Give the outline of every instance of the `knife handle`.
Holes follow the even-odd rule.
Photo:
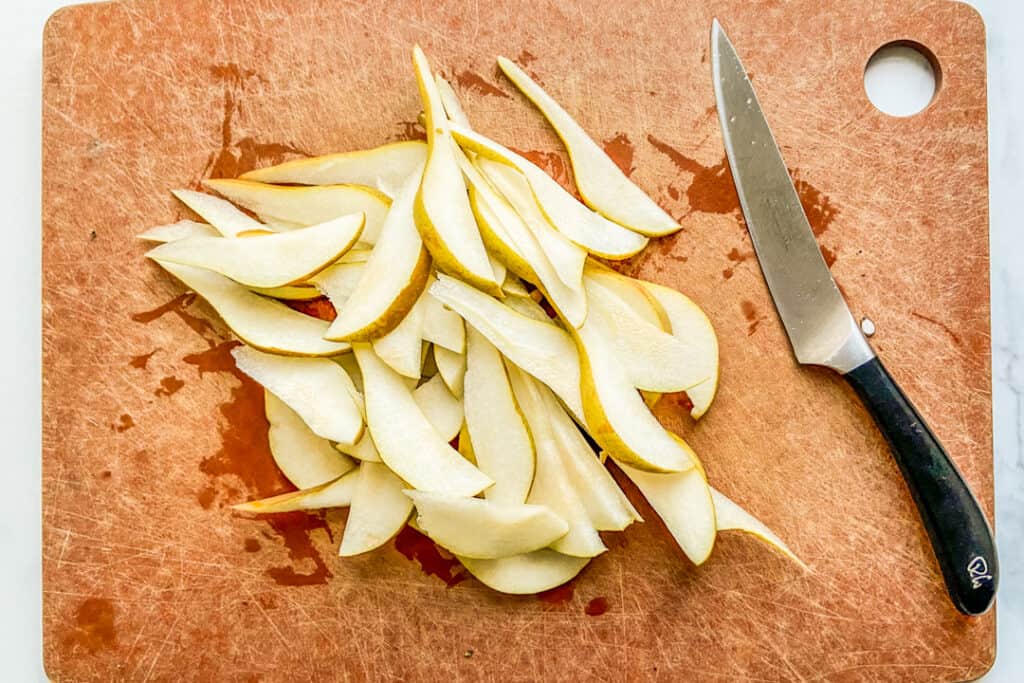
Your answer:
[[[879,360],[873,358],[844,375],[862,400],[888,442],[918,509],[943,575],[950,598],[957,609],[965,615],[980,615],[989,608],[994,598],[998,582],[998,563],[992,531],[978,503],[953,462],[924,420]]]

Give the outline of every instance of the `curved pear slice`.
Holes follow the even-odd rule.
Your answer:
[[[666,313],[670,322],[672,334],[686,344],[691,362],[701,367],[701,373],[709,376],[708,380],[688,389],[687,394],[693,404],[691,416],[696,419],[700,418],[708,409],[716,394],[719,378],[719,356],[717,339],[713,326],[704,312],[690,299],[676,290],[649,282],[639,281],[641,285],[659,302]]]
[[[465,326],[461,317],[455,312],[447,308],[444,304],[428,293],[424,300],[423,325],[422,332],[423,340],[460,354],[465,351],[466,337]]]
[[[714,504],[717,531],[735,530],[750,534],[775,549],[805,570],[810,571],[807,566],[771,529],[713,487],[710,494]]]
[[[292,232],[268,234],[246,239],[237,239],[221,237],[193,237],[163,244],[151,250],[146,256],[160,261],[171,262],[212,270],[250,287],[278,287],[302,281],[318,273],[339,258],[355,244],[363,229],[364,217],[361,213],[338,218],[319,225]]]
[[[464,421],[464,413],[463,402],[452,393],[443,380],[442,376],[438,374],[422,384],[413,391],[413,396],[421,411],[443,440],[450,443],[458,435]]]
[[[359,474],[352,497],[349,515],[346,521],[339,551],[340,556],[352,556],[376,549],[396,535],[406,523],[412,510],[412,501],[402,493],[405,486],[403,481],[384,465],[365,461],[358,469]]]
[[[484,499],[446,496],[438,494],[408,490],[404,493],[411,498],[416,508],[418,528],[440,545],[458,556],[479,559],[496,559],[528,553],[548,546],[566,534],[569,528],[567,523],[546,507],[540,505],[499,503]]]
[[[554,435],[547,408],[540,393],[541,388],[535,380],[513,366],[508,366],[508,375],[516,399],[523,412],[532,435],[536,454],[536,466],[534,480],[526,502],[548,507],[569,525],[568,532],[551,545],[552,549],[562,553],[579,557],[593,557],[607,550],[591,520],[579,495],[570,482],[559,452],[560,446]]]
[[[317,486],[231,506],[237,511],[264,514],[286,512],[300,510],[312,510],[330,508],[346,507],[350,505],[359,473],[359,469],[352,469],[336,479]]]
[[[589,259],[585,268],[585,276],[598,281],[643,319],[666,332],[672,333],[671,324],[667,314],[657,299],[642,286],[643,281],[626,276],[593,259]]]
[[[578,245],[599,256],[615,260],[620,260],[636,254],[646,246],[648,239],[609,220],[580,203],[555,180],[531,162],[496,142],[465,127],[452,124],[452,135],[461,146],[482,156],[511,166],[523,173],[542,212],[556,229]]]
[[[309,279],[309,283],[330,300],[336,311],[344,308],[362,278],[366,268],[366,263],[337,263],[323,270]]]
[[[444,440],[422,412],[401,376],[392,370],[380,360],[367,344],[355,344],[354,351],[363,374],[367,420],[373,440],[382,459],[397,475],[419,490],[465,496],[473,496],[493,484],[492,480],[467,461]]]
[[[363,462],[382,462],[379,454],[373,442],[368,430],[364,434],[362,438],[353,445],[348,445],[339,443],[335,445],[336,450],[344,454]]]
[[[333,448],[328,440],[317,435],[310,429],[299,415],[269,390],[265,390],[265,412],[269,425],[268,436],[271,453],[279,469],[298,489],[306,489],[333,481],[353,468],[354,464],[351,459],[343,455]]]
[[[208,224],[189,220],[182,220],[175,223],[157,226],[153,227],[138,235],[137,238],[146,241],[161,243],[166,243],[193,237],[211,237],[223,234]]]
[[[710,556],[717,532],[715,508],[710,487],[697,468],[686,472],[665,474],[646,472],[618,462],[622,470],[636,485],[669,530],[679,546],[694,564],[700,565]]]
[[[232,350],[238,369],[266,388],[297,414],[313,433],[325,439],[350,444],[357,442],[363,434],[363,418],[352,392],[354,388],[350,379],[339,365],[327,359],[307,358],[293,358],[268,354],[246,346],[241,346]]]
[[[395,328],[386,334],[372,341],[374,351],[380,359],[404,377],[417,380],[421,377],[422,363],[422,333],[424,306],[426,292],[422,292],[417,301]]]
[[[433,345],[433,357],[440,376],[451,392],[458,397],[462,397],[464,390],[464,379],[467,367],[465,354],[455,352],[440,346]]]
[[[296,186],[280,186],[235,179],[215,179],[203,181],[205,185],[230,200],[254,212],[265,222],[312,226],[350,214],[365,213],[366,220],[361,240],[369,244],[375,244],[391,202],[387,196],[372,188],[358,185]]]
[[[465,425],[471,440],[471,447],[477,466],[496,483],[484,493],[486,500],[509,504],[526,502],[534,477],[535,457],[532,437],[513,394],[500,352],[479,332],[471,326],[467,331],[467,368],[464,385],[464,401]],[[463,441],[460,435],[460,452]]]
[[[506,294],[519,297],[529,297],[529,292],[518,277],[509,273],[502,285],[502,287]]]
[[[581,385],[585,422],[592,437],[612,456],[641,468],[657,472],[683,472],[694,467],[688,451],[665,430],[650,411],[637,391],[614,345],[596,325],[586,324],[576,333],[582,376]]]
[[[436,74],[435,80],[439,96],[448,120],[453,123],[469,127],[469,120],[454,90],[448,81],[443,78],[440,74]]]
[[[524,371],[548,385],[575,415],[583,419],[583,406],[580,393],[580,374],[579,357],[567,332],[553,323],[536,320],[515,311],[496,300],[460,281],[441,275],[428,291],[457,312],[471,325],[491,342],[507,358]]]
[[[621,169],[568,113],[518,66],[504,57],[499,57],[498,62],[501,69],[523,94],[533,103],[548,121],[567,149],[578,189],[586,204],[602,215],[629,229],[649,236],[663,236],[677,231],[682,227],[623,173]]]
[[[391,143],[370,149],[339,153],[285,162],[274,166],[254,170],[241,175],[240,179],[266,183],[282,183],[302,185],[328,185],[351,184],[373,187],[392,197],[410,175],[426,161],[427,145],[421,141],[414,140]]]
[[[328,341],[322,338],[328,327],[328,323],[295,311],[280,303],[258,295],[228,278],[214,272],[185,265],[158,262],[161,266],[208,302],[234,334],[247,344],[263,351],[293,356],[331,356],[343,353],[351,349],[348,344]]]
[[[248,234],[258,234],[273,232],[265,225],[255,220],[224,199],[205,193],[189,190],[175,190],[171,193],[193,211],[205,220],[225,237],[236,237]]]
[[[573,579],[590,562],[589,558],[581,558],[568,556],[549,549],[542,549],[531,553],[505,558],[488,560],[457,557],[468,571],[483,584],[502,593],[524,595],[539,593],[559,586]]]
[[[579,290],[587,251],[568,239],[551,225],[540,211],[528,183],[521,173],[514,168],[498,162],[482,158],[474,162],[511,205],[530,230],[558,274],[560,280],[572,289]]]
[[[292,301],[302,301],[320,298],[322,294],[317,288],[309,285],[300,284],[279,287],[263,288],[254,287],[250,290],[260,295],[277,299]]]
[[[419,174],[413,173],[405,181],[391,206],[361,277],[349,299],[348,305],[338,309],[338,315],[327,332],[326,338],[336,341],[367,341],[381,337],[395,329],[416,303],[426,285],[430,269],[430,257],[420,238],[413,219],[412,206],[420,178]]]
[[[416,45],[413,52],[413,62],[425,112],[428,143],[428,156],[421,184],[415,200],[416,225],[438,268],[459,277],[475,286],[500,296],[500,284],[495,278],[467,197],[465,183],[457,162],[448,123],[432,72],[422,50]]]

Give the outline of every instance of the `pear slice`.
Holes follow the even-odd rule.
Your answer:
[[[363,419],[354,395],[355,389],[349,377],[339,365],[327,359],[309,358],[293,358],[264,353],[250,347],[241,346],[231,350],[238,369],[262,385],[296,413],[314,434],[328,440],[350,444],[357,442],[363,434]]]
[[[335,449],[346,455],[363,462],[383,462],[374,444],[371,435],[367,429],[362,438],[353,445],[348,445],[340,443],[335,444]]]
[[[580,203],[557,182],[541,169],[526,159],[496,142],[465,127],[453,124],[451,128],[452,134],[460,146],[481,156],[513,167],[523,173],[542,212],[554,227],[572,241],[595,255],[614,260],[621,260],[636,254],[646,246],[648,239],[609,220]]]
[[[648,408],[634,386],[626,366],[604,330],[588,322],[576,334],[582,377],[582,400],[586,425],[591,436],[614,457],[640,468],[656,472],[684,472],[694,466],[688,451],[664,429]]]
[[[343,353],[350,349],[349,344],[326,341],[322,338],[328,327],[328,323],[295,311],[280,303],[258,295],[222,275],[206,270],[178,264],[158,262],[166,270],[207,301],[236,336],[252,347],[272,353],[300,356],[331,356]]]
[[[477,466],[496,483],[484,493],[486,500],[507,504],[524,503],[528,495],[534,478],[535,457],[533,442],[529,429],[513,394],[500,352],[479,332],[471,326],[467,331],[467,367],[464,386],[464,406],[466,430],[471,441],[471,449]],[[460,452],[463,441],[460,435]]]
[[[407,490],[406,495],[410,497],[415,505],[419,529],[440,545],[458,556],[479,559],[495,559],[518,555],[541,549],[553,543],[566,534],[569,528],[567,523],[545,506],[516,503],[502,503],[476,498],[455,497],[438,494]]]
[[[443,380],[439,373],[416,388],[413,392],[413,396],[421,411],[443,440],[450,443],[458,435],[464,421],[464,411],[463,402],[452,393]]]
[[[137,238],[146,241],[161,243],[166,243],[193,237],[210,237],[217,236],[222,234],[209,224],[188,220],[182,220],[175,223],[157,226],[153,227],[138,235]]]
[[[488,560],[457,557],[470,574],[487,586],[502,593],[522,595],[536,594],[562,585],[574,578],[589,562],[589,558],[572,557],[549,549],[542,549],[530,553],[506,558]]]
[[[643,287],[643,281],[626,276],[593,259],[588,259],[585,269],[585,276],[600,283],[637,314],[649,323],[668,333],[672,332],[671,323],[666,312],[657,299]]]
[[[336,263],[308,279],[309,283],[330,300],[336,310],[342,310],[356,289],[366,269],[366,263]]]
[[[424,307],[422,332],[423,340],[445,348],[450,351],[462,354],[465,350],[466,336],[464,323],[461,317],[438,300],[428,293],[423,302]],[[429,282],[433,283],[433,277]]]
[[[413,62],[425,112],[428,143],[428,158],[415,204],[416,225],[438,268],[455,275],[481,289],[500,296],[500,283],[496,280],[468,200],[465,183],[457,162],[448,123],[432,72],[422,51],[417,45],[413,52]]]
[[[516,401],[521,408],[529,427],[535,447],[536,457],[535,477],[526,503],[547,506],[559,517],[566,521],[569,527],[568,532],[551,545],[552,549],[565,554],[580,557],[593,557],[607,550],[591,520],[579,495],[570,482],[559,452],[560,445],[554,434],[547,408],[541,395],[539,383],[516,367],[509,365],[507,371]]]
[[[560,280],[571,289],[579,290],[587,251],[568,239],[551,225],[540,211],[530,190],[530,186],[521,173],[514,168],[498,162],[480,158],[475,162],[478,167],[510,204],[530,230],[558,274]]]
[[[586,204],[602,215],[629,229],[649,236],[663,236],[677,231],[682,227],[642,190],[632,182],[606,153],[560,105],[519,67],[505,57],[499,57],[498,62],[501,69],[523,94],[533,103],[548,121],[567,149],[578,189]]]
[[[806,571],[810,571],[806,564],[768,527],[737,504],[716,489],[712,488],[711,493],[715,511],[716,527],[719,532],[733,530],[744,532],[757,538],[787,557]]]
[[[469,127],[469,120],[454,90],[448,81],[443,78],[440,74],[436,74],[435,80],[439,96],[448,120],[452,123]]]
[[[367,341],[384,336],[398,326],[422,294],[430,271],[430,257],[419,236],[413,217],[412,208],[421,175],[414,172],[406,179],[389,210],[374,248],[347,305],[338,310],[338,315],[329,328],[325,338],[336,341]],[[308,228],[297,234],[312,230]]]
[[[502,285],[503,291],[508,295],[526,298],[529,298],[529,292],[518,277],[510,273],[509,273]]]
[[[681,340],[688,348],[691,362],[701,368],[701,374],[708,376],[708,380],[686,390],[689,398],[693,405],[691,416],[696,419],[704,415],[715,397],[719,380],[719,355],[717,338],[713,326],[704,312],[691,300],[676,290],[652,283],[640,281],[640,285],[656,299],[668,316],[673,336]]]
[[[716,509],[710,488],[699,470],[695,468],[686,472],[665,474],[646,472],[617,461],[622,470],[636,485],[666,526],[682,550],[694,564],[700,565],[710,556],[717,532],[716,519]]]
[[[224,199],[205,193],[189,190],[175,190],[171,193],[193,211],[205,220],[225,237],[236,237],[244,235],[272,232],[267,226],[255,220]]]
[[[427,146],[421,140],[394,142],[370,149],[332,154],[291,161],[247,172],[239,177],[244,180],[266,183],[279,183],[301,185],[328,185],[351,184],[372,187],[393,197],[408,177],[426,161]]]
[[[462,397],[464,390],[464,379],[467,367],[465,353],[455,352],[440,346],[433,345],[433,357],[439,374],[451,392],[458,397]]]
[[[382,362],[368,345],[356,344],[353,349],[363,374],[367,421],[375,445],[383,461],[400,477],[419,490],[465,496],[473,496],[493,484],[492,480],[467,461],[445,441],[423,413],[401,376]]]
[[[440,275],[429,291],[434,296],[456,311],[471,325],[491,342],[507,358],[526,372],[548,385],[576,417],[582,419],[583,407],[580,391],[580,374],[579,357],[567,332],[553,323],[536,320],[515,311],[483,293],[456,279]]]
[[[397,534],[405,524],[412,510],[412,501],[402,493],[406,484],[385,465],[365,461],[358,469],[359,475],[353,492],[349,514],[345,524],[339,555],[345,557],[372,551],[385,543]]]
[[[466,460],[475,465],[479,465],[477,461],[468,430],[465,423],[461,427],[458,437],[457,450]],[[494,488],[493,486],[488,491]],[[487,495],[485,491],[485,497]]]
[[[252,211],[267,223],[290,224],[300,226],[311,226],[326,222],[342,216],[363,212],[367,219],[360,239],[369,244],[375,244],[391,202],[387,196],[373,188],[358,185],[296,186],[280,186],[235,179],[214,179],[204,181],[204,185],[230,200]]]
[[[282,300],[293,301],[306,301],[319,298],[324,295],[314,286],[302,284],[277,287],[265,288],[251,287],[250,290],[257,294],[264,296]]]
[[[420,294],[417,301],[395,328],[386,334],[372,341],[374,351],[379,358],[401,375],[412,380],[417,380],[421,377],[422,363],[422,332],[425,300],[427,295],[425,291]]]
[[[536,299],[530,296],[520,297],[519,296],[507,297],[502,303],[517,312],[530,318],[549,325],[555,324],[552,319]]]
[[[321,271],[339,258],[355,244],[363,230],[364,218],[363,214],[352,214],[298,231],[265,235],[246,239],[237,239],[221,237],[193,237],[163,244],[149,251],[147,256],[160,261],[177,263],[212,270],[250,287],[277,287],[303,281]]]
[[[265,412],[269,425],[268,435],[271,453],[279,469],[299,489],[308,489],[334,480],[355,467],[354,462],[334,449],[328,440],[316,435],[297,413],[270,391],[265,390]]]
[[[235,505],[233,509],[243,512],[265,514],[304,510],[313,510],[329,508],[349,507],[360,471],[355,467],[336,479],[317,486]]]

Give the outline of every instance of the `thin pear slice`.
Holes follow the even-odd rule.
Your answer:
[[[237,511],[264,514],[304,510],[313,510],[331,508],[346,507],[350,505],[359,473],[355,467],[336,479],[317,486],[231,506]]]
[[[639,281],[640,285],[658,301],[666,313],[670,322],[672,334],[687,345],[692,362],[701,367],[701,374],[708,375],[710,379],[686,390],[687,394],[693,404],[691,415],[696,420],[706,413],[716,394],[719,378],[719,355],[717,338],[713,326],[704,312],[691,300],[676,290],[649,282]]]
[[[375,244],[391,202],[387,196],[372,188],[360,185],[292,186],[279,186],[237,179],[215,179],[203,181],[205,185],[230,200],[252,211],[267,223],[293,224],[300,226],[311,226],[326,222],[342,216],[363,212],[367,218],[360,240],[369,244]]]
[[[441,274],[428,291],[458,313],[492,343],[506,357],[526,372],[548,385],[576,417],[582,419],[583,411],[580,390],[580,375],[579,356],[568,333],[554,323],[540,321],[519,313],[464,283]]]
[[[450,442],[458,435],[464,421],[464,411],[463,402],[452,393],[439,373],[416,388],[412,394],[421,411],[443,440]]]
[[[436,74],[435,80],[439,96],[448,120],[453,123],[469,127],[469,120],[454,90],[448,81],[443,78],[440,74]]]
[[[342,453],[363,462],[382,462],[379,454],[373,442],[372,438],[367,430],[359,441],[352,445],[348,445],[340,443],[335,444],[335,448]]]
[[[460,146],[481,156],[513,167],[523,173],[542,212],[556,229],[578,245],[599,256],[614,260],[621,260],[636,254],[646,246],[648,239],[609,220],[580,203],[555,180],[531,162],[496,142],[464,126],[452,125],[452,134]]]
[[[547,507],[520,503],[502,503],[476,498],[455,497],[438,494],[407,490],[405,494],[411,498],[416,508],[418,528],[441,546],[458,556],[479,559],[496,559],[528,553],[548,546],[569,532],[568,524]]]
[[[359,475],[352,496],[350,509],[339,550],[339,555],[345,557],[368,552],[381,546],[397,534],[405,524],[412,510],[412,501],[403,494],[405,483],[385,465],[365,461],[359,468]]]
[[[536,454],[536,464],[534,480],[526,503],[547,506],[568,524],[569,531],[551,545],[552,549],[562,553],[579,557],[593,557],[607,550],[591,520],[579,495],[569,480],[559,452],[560,445],[554,434],[549,415],[537,381],[514,366],[508,366],[507,370],[515,398],[525,417],[532,435]]]
[[[309,279],[309,283],[318,289],[322,294],[328,298],[336,310],[340,310],[344,308],[361,280],[366,268],[366,263],[337,263],[325,269]]]
[[[420,409],[402,377],[380,360],[368,345],[356,344],[353,349],[363,374],[367,421],[374,442],[384,463],[403,479],[419,490],[465,496],[473,496],[493,484],[492,480],[467,461],[444,440]]]
[[[277,299],[293,301],[306,301],[319,298],[324,295],[315,287],[310,285],[300,284],[279,287],[263,288],[251,287],[251,291],[260,295]]]
[[[589,558],[572,557],[549,549],[542,549],[530,553],[506,558],[488,560],[457,557],[468,571],[483,584],[497,591],[508,594],[527,595],[539,593],[564,584],[574,578],[590,562]]]
[[[397,326],[385,335],[372,341],[374,351],[380,359],[404,377],[417,380],[421,377],[422,361],[422,330],[426,293],[424,290],[417,301]]]
[[[506,294],[521,297],[529,297],[529,292],[518,277],[510,273],[509,273],[502,285],[502,287]]]
[[[622,470],[636,485],[666,526],[684,552],[694,564],[700,565],[710,556],[717,532],[715,508],[710,488],[699,470],[695,469],[686,472],[665,474],[646,472],[617,461]]]
[[[458,397],[462,397],[464,390],[464,379],[467,367],[465,353],[455,352],[440,346],[433,345],[433,356],[439,374],[451,392]]]
[[[646,235],[661,236],[678,231],[681,227],[676,221],[625,175],[623,171],[567,112],[517,65],[502,56],[497,60],[501,69],[523,94],[531,101],[548,121],[567,149],[578,189],[586,204],[605,217],[627,228]]]
[[[548,324],[554,324],[551,318],[537,300],[530,296],[520,297],[519,296],[508,297],[501,303],[521,314],[543,323]]]
[[[241,346],[231,350],[238,369],[262,385],[296,413],[314,434],[328,440],[350,444],[357,442],[363,434],[363,417],[353,394],[354,388],[349,377],[339,365],[327,359],[309,358],[293,358],[264,353],[250,347]]]
[[[370,149],[331,154],[286,162],[273,166],[250,171],[242,175],[240,179],[266,183],[280,183],[302,185],[328,185],[351,184],[373,187],[393,197],[408,176],[416,171],[426,160],[427,145],[420,140],[394,142]]]
[[[166,243],[197,236],[209,237],[221,235],[214,227],[208,224],[189,220],[182,220],[175,223],[157,226],[153,227],[138,235],[137,238],[146,241]]]
[[[347,305],[338,310],[338,315],[327,332],[326,338],[336,341],[367,341],[381,337],[395,329],[416,303],[426,285],[430,270],[430,257],[420,238],[413,217],[412,207],[421,176],[414,172],[407,179],[396,196],[386,217],[374,248]]]
[[[322,338],[328,327],[328,323],[295,311],[284,305],[256,294],[225,276],[206,270],[178,264],[158,262],[166,270],[207,301],[236,336],[252,347],[272,353],[299,356],[331,356],[343,353],[351,349],[348,344],[328,341]]]
[[[592,525],[600,531],[621,531],[634,522],[643,520],[608,471],[595,454],[575,423],[547,387],[539,386],[539,392],[542,397],[567,475],[582,501]]]
[[[467,197],[465,182],[457,162],[448,123],[432,72],[422,50],[416,45],[413,52],[413,60],[418,84],[425,111],[428,142],[428,156],[421,184],[415,200],[416,225],[438,268],[462,279],[484,290],[500,296],[500,283],[496,280]]]
[[[534,478],[535,458],[533,442],[529,429],[516,401],[500,354],[484,335],[471,326],[467,331],[467,367],[464,386],[465,425],[472,444],[471,449],[477,466],[496,483],[484,492],[486,500],[509,504],[525,502]],[[462,452],[462,436],[459,443]]]
[[[315,434],[297,413],[270,391],[265,390],[265,412],[269,425],[268,436],[271,453],[279,469],[297,488],[306,489],[333,481],[356,466],[354,462],[334,449],[328,440]]]
[[[757,538],[782,554],[808,572],[808,566],[768,527],[718,490],[711,488],[711,495],[715,510],[716,525],[719,532],[733,530],[744,532]]]
[[[177,263],[212,270],[250,287],[278,287],[306,280],[321,271],[339,258],[355,244],[363,229],[364,217],[361,213],[338,218],[319,225],[292,232],[268,234],[246,239],[219,237],[193,237],[163,244],[149,251],[147,256],[160,261]]]
[[[568,239],[551,225],[541,212],[526,180],[522,174],[514,168],[498,162],[482,158],[476,160],[476,164],[495,187],[505,198],[531,231],[558,274],[560,280],[570,288],[578,290],[581,285],[583,269],[587,256],[587,251]]]
[[[243,235],[272,232],[267,226],[255,220],[224,199],[205,193],[189,190],[175,190],[171,193],[193,211],[205,220],[225,237],[237,237]]]
[[[428,293],[423,302],[424,309],[422,335],[424,340],[447,349],[456,353],[463,353],[465,349],[465,326],[461,317],[438,300]]]
[[[683,472],[694,467],[689,452],[665,430],[650,411],[633,384],[626,367],[605,332],[594,325],[586,324],[576,332],[582,379],[581,384],[585,423],[591,436],[614,457],[641,468],[656,472]]]
[[[477,461],[468,430],[465,423],[462,426],[458,435],[457,450],[461,455],[474,465],[478,465]],[[495,488],[492,485],[491,489]],[[485,491],[485,497],[487,495]]]
[[[672,332],[671,323],[666,312],[657,299],[644,288],[641,280],[626,276],[608,267],[593,259],[589,259],[585,268],[585,276],[597,281],[603,285],[646,321],[668,333]]]

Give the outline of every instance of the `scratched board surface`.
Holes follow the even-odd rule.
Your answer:
[[[820,9],[818,1],[447,3],[304,0],[148,0],[77,7],[59,12],[46,27],[44,75],[44,653],[46,669],[56,680],[708,680],[954,681],[978,677],[994,658],[994,615],[965,620],[950,607],[914,508],[882,440],[849,389],[831,373],[796,367],[752,252],[726,165],[714,107],[707,47],[711,17],[718,16],[743,54],[824,252],[855,313],[875,320],[878,352],[929,419],[991,515],[992,507],[984,25],[971,8],[950,2],[858,0]],[[538,597],[507,597],[487,590],[416,532],[407,530],[377,553],[341,560],[335,555],[346,512],[254,518],[231,512],[229,504],[290,489],[270,460],[260,389],[233,367],[231,337],[209,308],[148,262],[133,235],[153,225],[190,217],[168,190],[294,158],[423,136],[409,53],[416,41],[454,83],[478,129],[523,151],[566,184],[572,184],[564,150],[542,120],[495,70],[493,57],[505,53],[537,76],[632,177],[686,226],[621,266],[626,272],[677,287],[701,304],[715,323],[721,344],[722,390],[707,417],[695,425],[672,400],[659,407],[659,418],[688,438],[703,458],[713,483],[773,526],[812,567],[806,575],[751,539],[724,534],[706,566],[691,567],[648,507],[628,488],[647,521],[607,538],[610,548],[568,586]],[[916,117],[895,120],[872,109],[860,86],[864,64],[876,47],[895,39],[916,40],[934,51],[944,75],[934,104]]]

